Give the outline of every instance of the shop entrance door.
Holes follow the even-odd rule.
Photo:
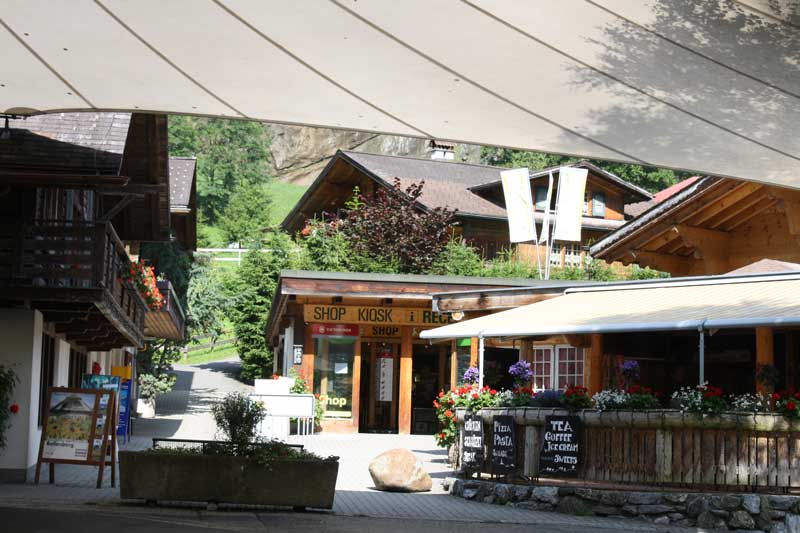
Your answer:
[[[359,423],[360,432],[375,433],[397,433],[398,409],[399,359],[400,343],[375,341],[362,343],[362,359],[360,399],[361,411]]]
[[[449,361],[445,345],[414,344],[413,348],[411,405],[412,409],[411,426],[411,433],[432,435],[438,431],[438,422],[433,402],[437,397],[439,391],[445,388],[449,375]]]

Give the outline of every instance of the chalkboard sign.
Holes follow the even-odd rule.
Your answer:
[[[493,427],[491,457],[492,473],[499,474],[507,474],[515,471],[515,459],[516,455],[515,442],[515,433],[513,417],[506,415],[502,415],[493,417]]]
[[[483,449],[483,429],[482,418],[473,414],[467,414],[464,418],[464,424],[462,450],[462,465],[464,469],[476,471],[480,471],[482,467],[484,458]]]
[[[580,466],[581,422],[579,417],[571,416],[546,416],[539,461],[539,476],[548,476],[576,477]]]

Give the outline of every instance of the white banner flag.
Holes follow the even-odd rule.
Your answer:
[[[528,168],[501,171],[501,177],[508,219],[510,242],[514,243],[532,241],[536,241],[536,229],[534,221],[534,212],[530,184]]]
[[[555,227],[553,240],[581,242],[581,224],[584,202],[585,189],[588,172],[589,170],[571,167],[562,167],[559,172]]]
[[[551,212],[550,210],[554,180],[552,172],[549,172],[549,183],[547,191],[542,227],[541,235],[539,239],[539,243],[548,242],[550,231],[550,222]]]

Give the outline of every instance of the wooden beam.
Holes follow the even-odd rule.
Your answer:
[[[641,250],[632,250],[628,252],[631,258],[629,262],[634,262],[642,266],[646,266],[663,272],[667,272],[675,276],[684,276],[689,274],[696,267],[697,261],[695,258],[674,255],[670,255]]]
[[[590,345],[586,352],[586,357],[584,375],[584,382],[590,396],[602,390],[603,380],[602,370],[603,350],[603,338],[602,334],[590,334]]]
[[[591,339],[589,335],[583,335],[575,334],[577,335],[568,334],[563,337],[569,345],[576,347],[588,347],[591,343]]]
[[[103,186],[116,188],[123,187],[128,184],[130,178],[126,176],[108,175],[57,174],[42,174],[27,172],[1,172],[0,177],[0,184],[18,187],[60,187],[74,189],[94,189],[99,186]]]
[[[400,354],[398,416],[398,430],[399,434],[411,434],[412,397],[412,379],[413,345],[412,328],[404,325],[401,329],[401,347]]]
[[[680,224],[675,226],[682,240],[687,246],[691,246],[695,248],[695,257],[703,260],[705,268],[705,274],[720,274],[728,271],[728,251],[731,239],[730,233]]]
[[[128,205],[135,199],[135,195],[125,195],[120,198],[113,207],[112,207],[98,218],[98,222],[108,222],[118,213]]]
[[[736,188],[719,198],[711,202],[698,210],[697,213],[681,221],[687,225],[700,226],[718,214],[735,205],[744,199],[753,194],[763,187],[763,185],[751,182],[739,183]]]
[[[784,210],[788,226],[789,232],[794,236],[800,235],[800,191],[792,190],[776,187],[769,187],[768,191],[771,196],[781,202]]]
[[[759,327],[755,329],[756,339],[756,373],[762,365],[774,365],[774,344],[773,329],[770,327]],[[773,392],[766,390],[764,386],[755,379],[755,385],[756,391],[760,393]]]

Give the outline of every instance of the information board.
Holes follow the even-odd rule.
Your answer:
[[[493,417],[491,457],[492,473],[499,474],[507,474],[513,472],[516,466],[516,454],[514,421],[512,416],[503,415]]]
[[[377,363],[378,371],[376,375],[377,384],[376,391],[376,400],[383,402],[391,402],[393,399],[393,378],[394,360],[391,349],[383,349],[378,351]]]
[[[115,394],[114,390],[57,388],[51,388],[48,392],[47,409],[45,413],[34,482],[39,482],[41,464],[50,463],[50,483],[54,482],[55,472],[53,465],[57,463],[93,465],[99,465],[97,488],[101,486],[106,457],[106,451],[110,439],[111,449],[112,486],[114,486],[115,474],[116,441],[113,434],[113,425],[115,410]]]
[[[468,470],[481,471],[484,459],[483,442],[483,429],[482,418],[474,414],[466,414],[464,418],[464,424],[462,450],[462,467]]]
[[[129,434],[130,422],[130,397],[132,380],[126,378],[123,382],[120,388],[119,399],[119,421],[117,429],[117,435],[123,437],[126,443]]]
[[[539,476],[575,477],[578,475],[580,465],[582,424],[580,418],[575,416],[546,416],[539,461]]]

